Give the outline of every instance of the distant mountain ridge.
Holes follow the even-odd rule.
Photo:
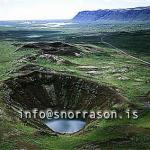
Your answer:
[[[77,14],[73,19],[73,21],[85,22],[98,21],[121,21],[126,22],[126,21],[130,22],[139,21],[150,22],[150,6],[146,7],[138,7],[134,8],[120,9],[106,9],[102,10],[102,9],[94,11],[82,11]]]

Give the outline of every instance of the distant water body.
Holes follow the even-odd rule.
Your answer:
[[[25,37],[31,38],[35,38],[42,37],[42,35],[29,35]]]
[[[45,24],[45,26],[50,27],[61,27],[62,26],[74,24],[74,23],[69,22],[71,23],[67,22],[68,23],[62,22],[58,22],[60,23],[49,23]]]
[[[67,25],[77,24],[78,23],[74,23],[70,21],[50,21],[44,20],[46,21],[42,20],[44,21],[36,20],[37,21],[32,20],[30,21],[10,21],[0,22],[0,26],[3,27],[13,27],[17,29],[43,29],[56,28],[63,27]]]

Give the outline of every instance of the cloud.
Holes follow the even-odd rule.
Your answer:
[[[3,5],[8,3],[10,1],[8,0],[0,0],[0,5]]]

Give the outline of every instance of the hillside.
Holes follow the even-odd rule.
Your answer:
[[[121,9],[109,9],[92,11],[83,11],[78,13],[73,19],[73,21],[85,22],[96,21],[118,21],[129,22],[140,21],[149,22],[150,20],[150,7],[139,7],[135,8]]]

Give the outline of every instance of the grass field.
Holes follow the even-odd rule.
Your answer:
[[[15,72],[23,65],[31,63],[49,69],[73,75],[98,82],[99,83],[111,86],[117,88],[123,96],[127,98],[128,102],[135,105],[140,111],[138,120],[124,118],[119,120],[97,120],[91,123],[81,132],[73,135],[60,135],[56,136],[44,135],[39,134],[38,129],[35,128],[26,123],[22,122],[15,116],[13,111],[3,100],[3,99],[6,92],[2,87],[0,91],[0,108],[2,115],[0,114],[0,150],[19,149],[36,149],[63,150],[100,148],[107,149],[150,149],[149,143],[150,141],[150,114],[149,107],[142,107],[146,104],[139,97],[144,96],[150,91],[150,67],[144,64],[139,61],[122,54],[118,53],[103,43],[101,43],[101,37],[108,34],[104,39],[108,42],[119,48],[124,49],[133,55],[148,61],[150,60],[149,51],[150,47],[149,42],[150,30],[147,31],[148,25],[140,25],[142,26],[130,25],[120,25],[114,24],[116,25],[102,25],[104,26],[96,25],[89,25],[87,28],[86,25],[78,26],[80,25],[68,25],[64,27],[46,29],[49,31],[39,29],[33,30],[12,31],[14,28],[9,29],[0,27],[0,85],[7,78],[18,75],[19,72]],[[97,68],[98,71],[82,69],[74,65],[57,64],[39,57],[34,62],[18,61],[21,57],[28,55],[32,56],[38,53],[35,49],[27,49],[23,51],[16,51],[17,47],[11,44],[18,43],[46,41],[56,41],[69,42],[75,44],[80,49],[85,52],[82,57],[60,56],[62,58],[80,66],[93,66]],[[122,30],[123,26],[126,32]],[[29,37],[34,34],[33,38]],[[136,29],[138,31],[132,31]]]

